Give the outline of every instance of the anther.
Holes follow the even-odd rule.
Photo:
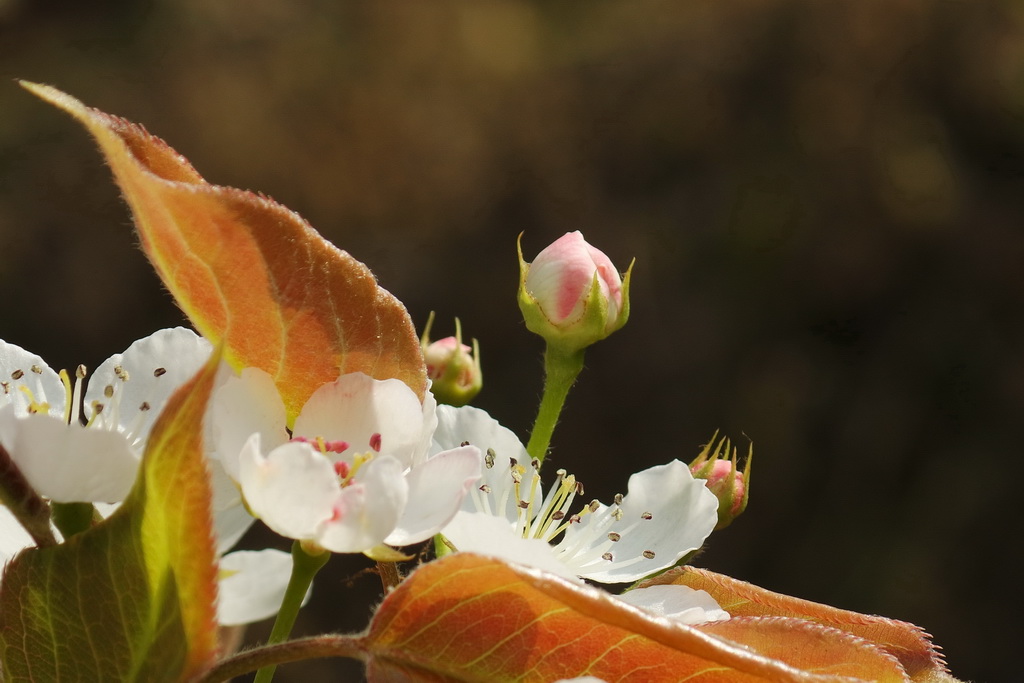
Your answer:
[[[93,410],[95,415],[102,413],[105,407],[103,403],[95,402],[94,400],[93,405]]]
[[[113,385],[106,385],[104,388],[104,396],[109,399],[113,397],[114,393],[114,389]]]
[[[609,540],[614,541],[612,542],[617,542],[621,539],[621,535],[618,533],[614,532],[610,532],[607,536]]]
[[[613,500],[616,505],[621,505],[623,500],[623,495],[621,494],[615,494]]]
[[[164,367],[160,367],[155,369],[153,373],[154,377],[160,377],[167,373],[167,371]]]
[[[561,510],[556,510],[551,514],[551,518],[555,521],[559,521],[565,517],[565,512]]]
[[[532,467],[536,470],[539,471],[540,467],[540,461],[534,458],[531,462]]]
[[[32,365],[31,367],[31,371],[36,374],[42,374],[42,369],[40,366],[36,365]]]
[[[479,489],[481,492],[489,494],[492,490],[490,486],[486,484],[479,486]]]
[[[371,449],[377,452],[380,452],[382,444],[382,438],[380,433],[374,433],[370,438],[369,445]]]
[[[575,523],[579,523],[581,522],[581,518],[579,514],[573,514],[569,519],[569,524]]]
[[[151,406],[148,402],[144,402],[140,405],[139,410],[144,412],[150,410]]]
[[[601,504],[599,500],[594,499],[589,503],[588,507],[591,512],[597,512],[600,508]]]
[[[24,375],[24,372],[20,369],[16,369],[18,370],[13,371],[11,375],[12,380],[17,380],[21,379]]]
[[[2,386],[4,395],[5,394],[9,394],[10,390],[10,386],[8,382],[0,382],[0,386]]]
[[[518,462],[516,458],[510,458],[510,468],[515,469],[518,464]]]
[[[460,447],[465,447],[470,445],[470,442],[468,441],[463,441],[460,443]]]
[[[613,518],[617,521],[621,521],[623,514],[621,508],[616,508],[612,513]]]
[[[655,552],[650,550],[644,550],[642,554],[644,558],[649,559],[654,559],[655,557]]]
[[[583,495],[584,493],[584,488],[582,482],[578,481],[577,481],[575,485],[575,494],[578,495]]]
[[[84,379],[87,374],[87,367],[83,364],[79,364],[76,369],[76,379]]]
[[[527,509],[531,506],[529,502],[524,500],[520,500],[518,503],[518,507],[522,509]]]
[[[646,512],[642,513],[641,518],[644,520],[650,520],[654,517],[653,516],[650,512]]]
[[[606,552],[601,556],[603,560],[609,561],[613,561],[613,556],[611,552]]]
[[[339,461],[333,464],[334,470],[338,477],[342,479],[346,479],[348,477],[351,470],[350,466],[347,462]]]
[[[492,448],[488,448],[484,458],[485,465],[488,469],[493,468],[494,464],[495,464],[496,454]]]

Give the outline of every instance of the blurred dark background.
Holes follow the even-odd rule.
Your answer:
[[[0,337],[41,354],[57,367],[97,363],[141,336],[183,320],[136,247],[127,211],[93,143],[80,126],[15,86],[14,77],[54,84],[91,105],[142,123],[177,149],[211,182],[264,191],[306,217],[324,235],[372,267],[383,285],[406,302],[418,326],[436,309],[442,337],[456,315],[482,346],[486,388],[477,403],[525,438],[541,388],[540,341],[525,331],[515,304],[515,237],[523,230],[527,259],[564,232],[579,229],[623,268],[635,257],[631,322],[594,349],[555,438],[554,458],[604,499],[623,489],[630,472],[674,458],[690,460],[716,428],[756,448],[752,497],[746,516],[712,538],[701,565],[786,593],[917,623],[932,633],[959,679],[1012,681],[1018,643],[1021,516],[1015,486],[1022,477],[1019,419],[1024,409],[1024,4],[1016,0],[749,0],[555,3],[516,1],[410,3],[246,0],[0,1]],[[360,558],[334,558],[321,577],[298,632],[361,629],[379,585]],[[278,680],[325,680],[353,670],[334,660],[282,668]],[[253,642],[269,633],[263,624],[249,630]]]

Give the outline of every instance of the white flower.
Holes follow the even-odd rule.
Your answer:
[[[412,390],[399,380],[377,380],[361,373],[349,373],[313,392],[295,422],[291,439],[286,429],[285,408],[268,374],[248,367],[238,376],[230,377],[215,391],[207,421],[209,440],[228,474],[238,483],[248,509],[276,532],[290,538],[312,542],[333,552],[368,552],[381,545],[402,546],[426,540],[439,531],[457,511],[464,495],[480,477],[480,452],[472,446],[450,448],[427,457],[435,422],[436,403],[429,394],[422,405]]]
[[[0,339],[0,441],[36,492],[56,502],[92,502],[103,517],[109,516],[119,506],[105,503],[123,500],[134,481],[145,444],[154,423],[171,394],[196,373],[209,357],[211,345],[189,329],[164,329],[134,343],[122,354],[116,354],[100,365],[90,378],[83,402],[82,391],[85,369],[80,367],[73,382],[65,371],[55,372],[38,356]],[[276,550],[227,552],[244,533],[254,519],[232,500],[238,496],[232,483],[219,466],[210,468],[214,493],[213,511],[218,557],[222,559],[217,618],[224,626],[247,623],[273,616],[279,607],[290,575],[291,555]],[[34,546],[33,540],[6,508],[0,505],[0,567],[23,549]],[[80,418],[83,412],[87,423],[82,425]]]
[[[567,578],[579,577],[603,583],[632,582],[671,566],[687,554],[701,547],[717,522],[717,501],[700,480],[694,480],[687,466],[677,460],[631,475],[626,496],[618,495],[610,507],[595,500],[574,509],[571,504],[584,490],[574,477],[559,469],[556,483],[544,495],[537,466],[514,435],[482,411],[471,407],[453,408],[440,405],[433,447],[440,450],[454,443],[471,443],[487,453],[481,484],[468,495],[462,509],[441,532],[457,550],[476,552],[543,569]]]
[[[39,357],[15,345],[0,340],[0,441],[36,492],[56,502],[113,502],[122,500],[133,484],[145,441],[163,404],[182,383],[192,377],[209,356],[210,344],[185,328],[164,329],[134,343],[122,354],[117,354],[101,364],[90,380],[83,404],[82,388],[86,370],[80,365],[73,383],[66,371],[55,372]],[[87,424],[80,421],[83,410]]]

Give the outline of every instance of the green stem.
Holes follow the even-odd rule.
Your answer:
[[[69,538],[90,528],[92,524],[95,508],[91,503],[51,503],[52,517],[54,525],[58,528],[65,539]]]
[[[315,575],[324,565],[330,557],[330,552],[325,551],[315,554],[308,553],[302,546],[301,542],[296,540],[292,547],[293,566],[291,576],[271,633],[266,645],[274,645],[284,642],[290,634],[295,622],[304,597]],[[276,669],[276,665],[269,665],[259,669],[254,679],[254,683],[271,683]]]
[[[545,354],[545,383],[543,395],[534,426],[527,448],[530,457],[542,463],[547,453],[553,433],[567,396],[583,367],[584,361],[584,350],[566,351],[548,344]]]

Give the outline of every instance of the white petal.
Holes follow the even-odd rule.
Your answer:
[[[630,477],[627,494],[621,503],[621,519],[614,518],[615,507],[600,506],[597,512],[584,515],[580,524],[571,524],[564,538],[555,548],[560,556],[579,576],[603,583],[631,582],[672,565],[686,554],[700,547],[717,522],[717,500],[700,479],[695,481],[685,464],[675,460],[667,464],[653,467]],[[611,562],[601,556],[611,552]],[[616,534],[619,540],[612,541],[609,534]]]
[[[0,340],[0,407],[8,404],[13,405],[18,415],[27,415],[30,401],[34,400],[37,404],[49,403],[49,413],[58,417],[62,416],[66,405],[66,390],[57,373],[53,370],[37,355],[29,352],[16,345]],[[31,397],[19,387],[27,387],[31,393]]]
[[[87,420],[92,419],[95,412],[93,405],[98,402],[104,406],[96,420],[108,429],[117,429],[130,434],[136,447],[141,449],[156,419],[173,392],[191,378],[208,359],[212,348],[208,342],[191,330],[178,327],[160,330],[149,336],[134,342],[122,354],[115,354],[101,364],[89,380],[84,407]],[[121,378],[115,371],[116,367],[122,369]]]
[[[242,492],[251,511],[275,532],[287,537],[300,540],[316,538],[319,528],[332,517],[335,506],[341,494],[341,487],[331,461],[304,443],[288,443],[275,448],[265,458],[260,452],[260,434],[252,435],[241,451],[239,469]]]
[[[659,616],[666,617],[690,625],[695,625],[709,622],[729,620],[730,616],[706,591],[693,589],[687,586],[677,585],[656,585],[630,590],[618,596],[623,601]]]
[[[255,520],[243,504],[241,492],[238,486],[227,474],[218,462],[210,460],[208,464],[210,475],[210,482],[213,495],[211,507],[217,542],[217,554],[224,554],[238,542]]]
[[[384,541],[387,545],[402,546],[426,540],[441,530],[452,518],[460,508],[463,498],[481,475],[481,453],[476,447],[468,446],[440,453],[428,459],[422,464],[412,469],[405,477],[409,487],[408,501],[395,529]]]
[[[0,505],[0,569],[21,550],[35,545],[33,539],[17,520],[7,507]]]
[[[317,389],[305,404],[295,423],[294,436],[312,439],[321,437],[329,441],[346,441],[357,454],[369,451],[372,437],[380,435],[381,445],[379,453],[397,458],[404,467],[411,467],[423,442],[423,407],[413,391],[398,379],[376,380],[362,373],[350,373]]]
[[[0,439],[27,480],[38,493],[57,502],[113,502],[123,500],[134,482],[140,458],[119,433],[86,428],[76,424],[69,425],[51,415],[39,414],[18,418],[10,405],[0,409]]]
[[[480,485],[490,488],[490,494],[485,494],[475,489],[465,498],[462,509],[468,511],[478,511],[501,515],[510,522],[515,522],[519,515],[516,498],[512,491],[513,483],[509,468],[510,459],[514,459],[531,473],[530,459],[525,449],[513,432],[502,426],[485,411],[469,406],[455,408],[442,404],[437,410],[438,425],[435,431],[432,451],[436,452],[457,447],[466,442],[479,448],[482,453],[494,453],[493,466],[484,468]]]
[[[223,377],[220,384],[213,393],[205,421],[205,432],[208,454],[211,459],[219,460],[225,471],[237,481],[239,477],[238,462],[239,455],[250,436],[255,433],[260,433],[262,448],[269,451],[289,440],[286,430],[286,409],[278,391],[269,374],[256,368],[244,368],[239,377],[231,373]]]
[[[397,460],[387,455],[372,460],[362,466],[351,483],[342,489],[342,493],[335,505],[333,518],[323,525],[317,541],[324,548],[338,553],[363,552],[381,544],[395,528],[408,499],[408,485],[403,474],[403,465]]]
[[[543,540],[532,538],[525,539],[515,533],[512,526],[504,519],[483,513],[460,511],[441,532],[459,552],[471,552],[537,568],[577,582],[577,578],[566,565],[556,559],[549,544]]]
[[[292,561],[291,554],[271,549],[259,551],[238,551],[225,555],[220,562],[220,575],[218,593],[217,616],[219,623],[226,626],[250,623],[271,617],[278,612],[291,574]],[[306,600],[310,597],[307,591]]]

